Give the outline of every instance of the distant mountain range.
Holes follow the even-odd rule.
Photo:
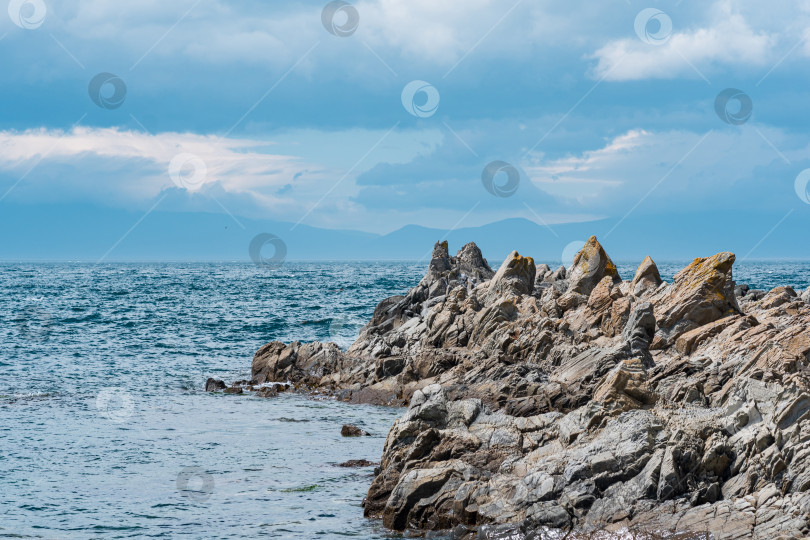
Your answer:
[[[410,225],[385,235],[348,230],[330,230],[270,220],[239,219],[244,229],[226,214],[153,212],[144,218],[144,213],[126,212],[95,206],[61,205],[38,205],[30,206],[1,204],[0,209],[0,260],[54,260],[121,261],[249,261],[248,246],[258,233],[271,233],[282,239],[287,249],[287,260],[421,260],[429,258],[433,243],[447,239],[453,253],[468,241],[475,241],[494,265],[513,249],[534,257],[538,262],[559,263],[567,245],[583,241],[595,234],[616,261],[639,261],[647,254],[660,261],[689,259],[722,251],[734,251],[740,259],[810,259],[810,209],[801,209],[787,216],[771,214],[752,215],[729,211],[724,215],[713,215],[710,222],[704,215],[631,216],[611,231],[619,220],[613,219],[592,222],[545,226],[522,218],[508,219],[479,227],[460,228],[450,231]]]

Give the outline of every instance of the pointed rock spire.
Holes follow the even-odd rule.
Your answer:
[[[663,283],[657,266],[650,256],[647,256],[638,268],[631,284],[631,290],[635,296],[641,296],[645,291],[654,290]]]
[[[512,251],[503,263],[490,282],[490,290],[498,294],[508,293],[529,294],[533,293],[536,270],[535,264],[533,258],[520,256],[517,251]]]
[[[574,258],[573,265],[568,273],[570,282],[569,291],[578,293],[588,296],[600,281],[607,276],[611,277],[614,283],[619,283],[621,279],[615,265],[595,236],[592,236]]]
[[[460,272],[477,281],[485,281],[491,279],[494,274],[487,261],[483,257],[481,250],[473,241],[464,246],[457,254],[455,258],[457,262],[459,271]]]
[[[436,242],[433,249],[432,257],[427,274],[432,278],[439,277],[444,272],[450,270],[451,266],[451,262],[449,254],[448,242],[446,240],[441,242]]]

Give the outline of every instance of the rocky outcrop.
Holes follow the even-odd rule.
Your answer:
[[[659,331],[657,335],[658,347],[671,345],[678,337],[684,333],[724,317],[741,313],[735,296],[732,269],[735,258],[733,253],[720,253],[709,258],[698,258],[674,276],[673,286],[660,291],[652,301],[655,305]]]
[[[389,529],[454,530],[456,538],[536,538],[552,530],[647,531],[661,536],[711,532],[715,538],[799,538],[810,532],[810,305],[788,286],[761,293],[734,285],[732,253],[695,260],[665,284],[651,258],[645,259],[631,281],[623,281],[598,239],[590,238],[569,269],[553,270],[513,251],[494,273],[473,243],[451,257],[446,243],[437,243],[426,275],[408,294],[383,300],[356,342],[345,353],[333,344],[270,343],[258,351],[253,362],[253,384],[288,380],[301,389],[329,394],[350,402],[408,406],[407,412],[392,426],[364,506],[366,515],[380,517]]]

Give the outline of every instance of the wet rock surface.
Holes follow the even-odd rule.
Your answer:
[[[362,429],[358,427],[353,425],[348,424],[342,426],[341,433],[342,437],[356,437],[369,436],[370,434]]]
[[[223,390],[227,387],[224,381],[212,378],[208,378],[206,382],[206,386],[205,388],[207,392],[214,392],[218,391]]]
[[[734,254],[724,253],[695,260],[665,284],[651,258],[646,258],[631,281],[623,281],[598,239],[590,238],[569,269],[553,270],[513,251],[495,273],[472,243],[451,257],[446,243],[436,244],[427,274],[408,294],[384,300],[348,352],[328,343],[269,343],[253,358],[253,384],[283,381],[350,402],[409,406],[388,434],[382,458],[364,504],[366,515],[381,517],[386,527],[397,530],[454,530],[457,538],[539,538],[551,530],[638,531],[639,537],[720,538],[801,538],[810,534],[810,311],[806,292],[781,286],[771,291],[753,291],[733,283]]]
[[[350,460],[339,464],[338,466],[344,468],[359,468],[370,467],[379,465],[379,463],[372,462],[364,459],[360,459],[358,460]]]

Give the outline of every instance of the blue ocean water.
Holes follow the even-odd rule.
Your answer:
[[[353,459],[379,460],[387,430],[402,410],[345,404],[285,394],[273,399],[204,393],[203,386],[209,376],[230,381],[249,378],[252,354],[268,340],[330,340],[348,347],[381,298],[406,292],[423,276],[427,262],[414,263],[289,263],[273,271],[246,264],[0,264],[0,509],[0,536],[52,538],[116,538],[151,537],[228,538],[259,536],[286,538],[391,537],[378,522],[363,519],[361,502],[372,479],[372,468],[341,468],[337,464]],[[769,262],[738,265],[737,280],[761,289],[786,284],[804,289],[810,284],[810,264]],[[339,435],[343,423],[354,423],[372,433],[372,437],[346,439]],[[660,264],[663,277],[669,280],[685,263]],[[636,264],[619,264],[623,277],[631,279]]]

